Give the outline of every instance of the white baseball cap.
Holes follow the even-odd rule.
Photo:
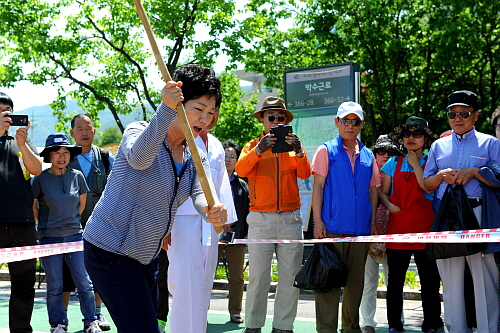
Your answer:
[[[338,119],[339,118],[343,118],[350,114],[354,114],[358,116],[361,120],[364,120],[362,107],[357,103],[353,102],[344,102],[339,106],[337,114]]]

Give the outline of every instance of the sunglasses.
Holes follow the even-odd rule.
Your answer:
[[[409,131],[411,130],[404,130],[406,131],[402,132],[402,137],[404,138],[408,138],[411,136],[413,136],[413,138],[417,139],[421,138],[424,134],[425,133],[421,130]]]
[[[362,120],[358,119],[347,119],[341,118],[343,119],[339,119],[340,123],[344,126],[349,126],[349,124],[352,124],[353,127],[358,127],[362,124]]]
[[[461,118],[464,119],[468,119],[471,114],[472,113],[476,111],[462,111],[458,112],[448,111],[447,114],[448,118],[451,119],[455,119],[457,115]]]
[[[386,155],[386,154],[390,157],[396,156],[399,155],[396,149],[390,149],[378,148],[374,150],[377,155],[382,156]]]
[[[265,118],[267,118],[269,122],[274,122],[277,118],[278,122],[285,122],[286,118],[285,116],[276,116],[278,117],[272,116],[268,116]]]

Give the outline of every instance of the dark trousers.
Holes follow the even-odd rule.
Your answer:
[[[168,272],[169,262],[166,250],[161,249],[159,256],[159,267],[158,280],[159,298],[159,302],[157,316],[157,320],[167,321],[169,310],[169,302],[168,295],[169,297],[168,282]]]
[[[32,328],[30,324],[33,310],[35,291],[36,259],[19,261],[8,263],[10,276],[11,288],[11,292],[9,304],[9,327],[11,333],[23,333],[32,332]],[[9,223],[0,223],[0,248],[19,247],[37,244],[37,235],[34,222],[11,222]]]
[[[119,333],[154,332],[161,332],[157,320],[158,294],[157,278],[158,270],[158,258],[154,259],[150,264],[144,265],[133,259],[101,249],[84,240],[84,253],[85,267],[93,282],[95,290],[99,293],[110,314]]]
[[[387,312],[388,324],[390,328],[395,328],[400,331],[404,330],[401,320],[401,313],[403,309],[403,303],[402,294],[407,270],[411,259],[413,253],[418,272],[420,278],[422,303],[424,319],[421,327],[423,332],[427,332],[430,329],[436,329],[444,326],[440,317],[441,313],[441,308],[439,292],[440,284],[440,277],[435,260],[427,260],[425,253],[425,249],[417,250],[406,250],[386,249],[387,253],[389,271],[386,302],[387,300]]]

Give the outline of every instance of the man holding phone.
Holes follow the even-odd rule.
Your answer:
[[[236,171],[240,177],[247,177],[250,190],[250,212],[247,218],[249,239],[302,239],[302,219],[300,211],[301,202],[298,189],[297,178],[306,179],[311,175],[310,163],[297,135],[293,133],[284,136],[285,143],[293,148],[291,152],[273,153],[271,148],[277,144],[278,140],[275,135],[270,133],[271,128],[291,122],[294,114],[287,110],[282,99],[270,96],[264,100],[262,109],[252,115],[263,122],[264,130],[263,134],[245,145],[236,165]],[[301,267],[303,246],[299,244],[248,244],[249,260],[249,282],[246,301],[246,326],[245,333],[260,333],[265,323],[273,253],[276,252],[278,264],[279,285],[275,302],[272,333],[292,333],[297,309],[299,290],[293,286],[294,279]]]
[[[29,120],[27,126],[16,129],[15,134],[8,131],[14,122],[10,116],[13,111],[13,103],[8,95],[0,92],[0,213],[0,248],[19,247],[23,246],[36,245],[37,237],[32,207],[33,203],[33,195],[30,182],[30,174],[40,175],[42,171],[42,160],[38,157],[35,144],[28,136]],[[36,269],[36,259],[32,259],[9,263],[9,268],[11,287],[11,293],[9,305],[9,327],[11,333],[20,333],[33,332],[30,323],[33,309],[35,292],[34,288]]]

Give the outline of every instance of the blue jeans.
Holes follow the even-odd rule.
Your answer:
[[[95,315],[95,301],[92,283],[85,269],[83,250],[78,252],[68,253],[49,256],[40,258],[42,264],[45,272],[47,287],[47,307],[49,318],[49,322],[52,327],[56,327],[58,324],[67,325],[66,316],[62,299],[63,277],[63,260],[67,263],[78,291],[81,312],[84,317],[83,322],[86,324],[97,319]],[[67,242],[74,242],[82,240],[82,233],[65,237],[44,237],[39,240],[39,245]]]

